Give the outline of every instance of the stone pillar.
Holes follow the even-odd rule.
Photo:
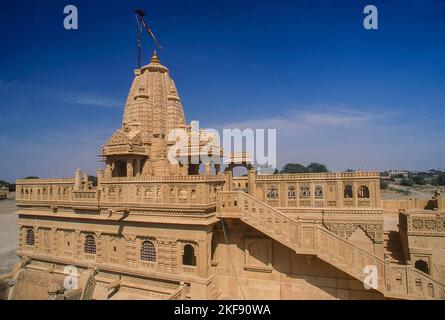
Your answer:
[[[310,194],[310,205],[311,207],[315,207],[315,186],[314,182],[310,182],[309,184]]]
[[[157,260],[158,270],[161,271],[165,272],[166,270],[166,264],[164,250],[164,240],[160,239],[158,239],[157,242],[157,255],[158,259]]]
[[[130,238],[130,247],[131,265],[132,267],[136,267],[137,251],[136,237],[135,235],[131,235]]]
[[[57,247],[59,243],[58,238],[57,232],[56,228],[51,228],[50,233],[50,251],[51,255],[56,256],[58,255],[58,249]]]
[[[211,163],[206,163],[204,164],[205,166],[205,175],[211,175]]]
[[[380,207],[382,206],[381,197],[380,184],[380,180],[376,180],[375,182],[374,180],[374,187],[373,189],[375,194],[374,195],[375,203],[370,205],[373,207]]]
[[[445,201],[443,200],[445,200],[440,194],[436,196],[437,200],[437,204],[438,210],[444,210],[445,208]]]
[[[352,186],[353,191],[352,189],[353,195],[352,193],[353,199],[353,207],[358,207],[358,192],[357,194],[358,189],[358,185],[356,181],[353,181]]]
[[[82,239],[80,230],[75,230],[75,256],[77,259],[81,259],[82,255]]]
[[[34,251],[37,253],[41,252],[42,245],[41,242],[41,231],[42,231],[40,227],[35,227],[37,228],[34,228],[35,235],[34,244]]]
[[[200,241],[195,247],[196,265],[197,269],[197,275],[204,278],[207,278],[209,273],[208,272],[208,267],[210,257],[208,255],[208,246],[206,242],[207,241]]]
[[[104,170],[102,169],[98,169],[97,172],[97,182],[98,188],[100,187],[102,179],[104,178]]]
[[[173,273],[177,273],[179,269],[178,252],[178,245],[177,241],[171,241],[170,244],[171,263],[171,269]]]
[[[140,176],[141,172],[141,159],[137,158],[139,159],[136,159],[136,168],[135,170],[136,176]]]
[[[228,185],[226,189],[228,191],[232,191],[233,189],[233,172],[231,168],[229,168],[229,170],[227,172],[227,183]]]
[[[89,190],[88,174],[87,176],[86,172],[83,177],[83,190],[85,191]]]
[[[255,178],[256,174],[255,172],[255,168],[250,168],[248,172],[248,193],[253,196],[255,195]]]
[[[343,188],[344,190],[343,183],[342,185],[341,181],[337,181],[336,190],[336,207],[338,207],[338,208],[343,206],[342,200],[344,195],[343,196],[344,191]]]
[[[96,239],[96,261],[99,263],[101,263],[103,259],[103,248],[102,239],[102,235],[100,232],[96,232],[98,233],[95,233]]]
[[[82,178],[80,169],[78,168],[75,173],[74,188],[75,191],[81,191]]]
[[[127,169],[127,177],[129,177],[133,176],[133,160],[131,159],[127,159],[126,163]]]
[[[24,238],[25,238],[24,228],[23,225],[19,224],[19,241],[18,246],[19,250],[23,251],[25,248],[24,244],[26,243]]]
[[[214,164],[215,170],[215,175],[221,174],[220,173],[221,169],[221,165],[219,164],[214,163],[216,164]]]
[[[112,166],[111,162],[107,161],[106,163],[105,172],[105,178],[111,178],[112,176]]]

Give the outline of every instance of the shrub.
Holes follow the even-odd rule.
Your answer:
[[[414,180],[409,178],[403,178],[400,183],[400,185],[405,186],[413,186],[414,184]]]

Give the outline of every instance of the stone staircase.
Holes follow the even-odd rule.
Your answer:
[[[377,271],[377,278],[375,283],[367,282],[375,289],[388,297],[408,299],[436,299],[445,298],[445,286],[434,279],[418,270],[406,265],[392,264],[391,260],[382,258],[366,251],[329,231],[317,223],[295,220],[271,206],[242,191],[224,191],[219,193],[217,212],[218,218],[238,218],[249,225],[295,251],[298,254],[307,254],[314,255],[346,273],[363,282],[371,271]]]
[[[384,243],[385,253],[389,258],[392,263],[401,264],[406,264],[406,260],[405,256],[403,252],[401,241],[399,237],[399,233],[396,231],[386,231],[384,234]]]

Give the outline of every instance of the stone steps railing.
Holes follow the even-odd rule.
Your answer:
[[[241,191],[226,191],[219,193],[218,211],[217,216],[221,218],[239,218],[244,222],[290,248],[299,254],[312,254],[363,282],[369,278],[370,273],[376,271],[377,279],[366,282],[372,284],[375,289],[391,297],[412,298],[442,298],[445,294],[445,287],[434,279],[423,273],[406,265],[398,265],[394,271],[391,262],[362,249],[346,240],[329,231],[319,224],[295,220],[271,206]],[[401,287],[394,290],[390,284],[397,270],[404,270],[406,280]],[[424,290],[412,290],[413,285],[419,286],[419,282]]]
[[[186,299],[187,291],[186,293],[187,286],[183,284],[179,284],[181,285],[166,299],[169,300],[186,300]]]

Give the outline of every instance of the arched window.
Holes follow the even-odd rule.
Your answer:
[[[26,235],[26,245],[34,246],[35,242],[35,238],[34,231],[32,229],[28,229]]]
[[[196,261],[195,252],[193,246],[189,244],[187,244],[184,246],[183,257],[183,265],[196,266]]]
[[[310,190],[308,186],[302,186],[300,189],[300,198],[309,198],[310,196]]]
[[[353,196],[352,186],[350,185],[346,185],[344,188],[344,198],[352,198]]]
[[[315,197],[318,198],[322,198],[323,196],[323,187],[321,186],[316,186],[315,191]]]
[[[296,197],[295,188],[294,186],[290,186],[288,189],[288,199],[295,199]]]
[[[140,253],[141,257],[141,260],[146,261],[156,262],[156,250],[152,242],[150,241],[146,241],[142,242]]]
[[[271,199],[279,198],[278,197],[278,190],[276,186],[273,186],[269,188],[267,192],[267,197]]]
[[[188,195],[187,194],[187,190],[183,189],[179,189],[178,196],[181,199],[187,199]]]
[[[359,187],[358,193],[358,197],[361,198],[369,198],[369,188],[367,186],[363,185]]]
[[[429,270],[428,263],[422,260],[417,260],[415,263],[415,268],[425,273],[429,274]]]
[[[91,235],[87,235],[85,241],[85,243],[84,252],[90,254],[96,254],[96,245],[95,238]]]

